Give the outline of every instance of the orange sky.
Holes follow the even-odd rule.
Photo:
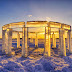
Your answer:
[[[35,38],[36,36],[36,34],[30,34],[29,33],[28,38]],[[39,34],[37,35],[39,39],[42,38],[40,39],[44,39],[44,34]],[[13,34],[13,38],[17,38],[17,34]],[[59,38],[59,34],[55,34],[55,37],[58,38]],[[20,34],[21,39],[22,38],[22,34]],[[66,39],[67,38],[67,34],[65,34]],[[52,35],[51,33],[51,37],[52,39]],[[71,35],[71,37],[72,37],[72,36]]]

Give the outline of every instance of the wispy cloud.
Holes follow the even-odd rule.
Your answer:
[[[46,21],[50,21],[52,19],[50,17],[46,17]]]
[[[28,15],[28,17],[32,17],[32,15]]]

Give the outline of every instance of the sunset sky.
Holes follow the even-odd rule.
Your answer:
[[[72,26],[72,0],[0,0],[0,38],[2,34],[2,26],[6,24],[14,22],[24,21],[27,22],[25,21],[36,20],[41,20],[54,21],[63,23],[68,24]]]

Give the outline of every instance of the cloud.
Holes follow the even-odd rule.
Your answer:
[[[31,17],[33,15],[28,15],[28,17]]]
[[[46,17],[46,21],[50,21],[52,19],[50,17]]]

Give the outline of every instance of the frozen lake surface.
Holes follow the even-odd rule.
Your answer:
[[[60,57],[53,56],[46,58],[45,57],[40,55],[41,56],[37,56],[31,57],[33,56],[28,56],[28,58],[25,58],[21,57],[21,54],[16,55],[8,57],[7,55],[2,55],[1,48],[2,50],[2,41],[0,38],[0,72],[72,72],[72,54],[69,54],[65,57],[58,56]],[[40,42],[39,40],[39,48],[43,48],[44,47],[44,43],[42,39]],[[13,42],[12,45],[14,47],[16,47],[17,43],[16,45],[16,40],[11,41]],[[35,46],[34,43],[35,42],[31,43],[30,42],[30,47],[34,48],[33,47]],[[59,41],[59,40],[57,40],[57,47],[58,49]],[[67,48],[67,44],[66,42],[66,46]],[[21,45],[22,47],[22,44]]]

